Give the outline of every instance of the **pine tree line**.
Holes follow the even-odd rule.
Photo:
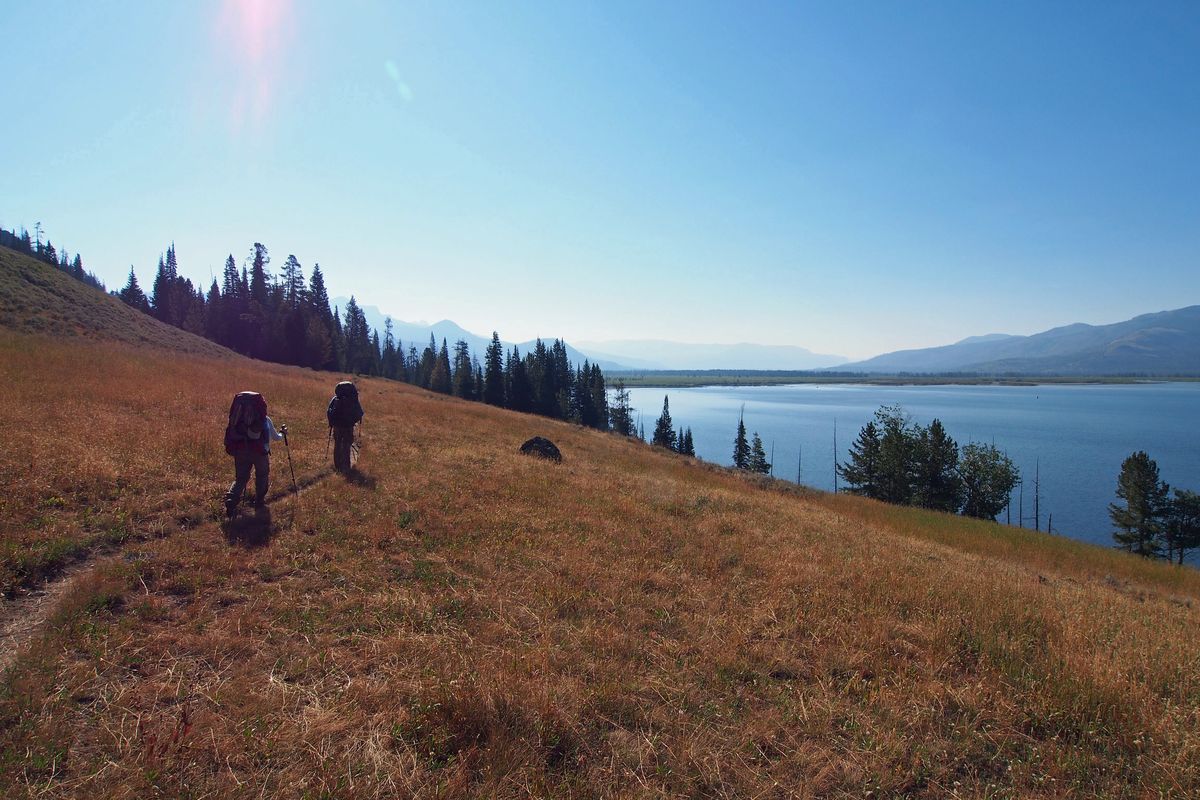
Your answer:
[[[847,492],[895,504],[916,506],[992,520],[1008,504],[1012,490],[1020,480],[1019,472],[1011,460],[993,445],[970,443],[961,449],[936,418],[928,427],[913,423],[899,406],[882,406],[862,429],[851,447],[849,461],[835,465],[838,475],[847,483]]]
[[[652,445],[661,447],[686,456],[695,456],[694,444],[690,427],[685,430],[681,425],[676,431],[669,409],[669,396],[665,395],[662,412],[656,422],[651,441]],[[624,389],[623,383],[619,383],[618,396]],[[632,427],[632,420],[628,420],[628,425]]]
[[[36,236],[32,236],[23,227],[19,233],[0,228],[0,245],[31,256],[52,266],[83,283],[103,291],[106,287],[94,274],[85,270],[81,256],[77,253],[72,260],[65,247],[60,252],[49,239],[42,241],[42,231],[40,223],[36,226]]]
[[[771,473],[772,465],[768,460],[759,433],[754,431],[752,440],[748,440],[743,414],[739,414],[739,420],[735,437],[732,458],[734,467],[740,470],[758,474],[767,474]]]
[[[531,352],[522,355],[516,345],[506,352],[495,331],[481,363],[462,339],[451,348],[445,339],[439,344],[432,335],[427,345],[405,344],[394,336],[391,318],[386,319],[382,336],[370,327],[361,306],[352,295],[343,311],[331,306],[320,264],[315,264],[307,281],[297,256],[289,254],[278,274],[271,274],[269,252],[262,243],[254,243],[240,271],[232,254],[227,257],[220,282],[214,279],[206,294],[181,274],[173,244],[159,260],[150,295],[145,295],[132,268],[126,286],[115,294],[126,303],[166,323],[207,338],[245,355],[273,362],[382,377],[407,382],[440,393],[607,430],[611,419],[602,369],[586,360],[578,367],[572,366],[562,340],[547,344],[537,339]]]

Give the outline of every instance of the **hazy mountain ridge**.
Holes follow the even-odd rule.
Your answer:
[[[482,361],[486,348],[491,344],[491,337],[472,333],[451,320],[446,319],[432,324],[421,322],[407,322],[392,318],[393,334],[403,345],[404,349],[414,346],[420,351],[427,345],[432,334],[439,348],[444,338],[450,348],[460,339],[467,342],[473,355]],[[623,362],[619,363],[600,354],[585,353],[564,341],[568,358],[573,364],[580,365],[586,360],[599,366],[603,370],[626,370],[637,366]],[[376,306],[360,305],[370,327],[378,331],[382,339],[387,315]],[[515,343],[500,339],[507,354],[515,344],[523,355],[533,350],[536,341],[528,341]],[[348,298],[336,296],[331,301],[342,313]],[[542,340],[545,344],[553,343],[554,336]]]
[[[841,367],[853,371],[891,373],[901,372],[914,373],[959,372],[1082,375],[1110,375],[1133,374],[1160,375],[1200,374],[1200,304],[1178,309],[1140,315],[1131,319],[1106,325],[1070,324],[1029,336],[994,335],[967,338],[956,344],[931,348],[896,351]]]
[[[581,341],[578,345],[586,351],[611,358],[641,369],[677,370],[699,369],[802,370],[835,366],[846,362],[845,356],[814,353],[802,347],[790,345],[768,345],[751,343],[715,344],[684,343],[662,340],[618,340],[614,341]]]

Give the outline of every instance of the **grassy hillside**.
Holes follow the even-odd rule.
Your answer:
[[[126,305],[120,301],[74,279],[42,262],[4,247],[0,247],[0,329],[24,333],[106,340],[218,357],[230,354],[228,350],[197,336],[158,322]]]
[[[337,376],[112,342],[52,339],[11,332],[0,335],[0,403],[21,410],[37,393],[62,398],[45,426],[23,411],[0,450],[0,521],[10,617],[68,562],[55,552],[78,558],[69,587],[0,679],[0,797],[893,797],[1196,796],[1200,789],[1200,574],[1023,531],[836,496],[788,491],[593,431],[372,380],[359,381],[367,415],[360,473],[350,480],[327,474],[323,409]],[[268,516],[221,523],[218,500],[232,473],[220,442],[229,396],[246,387],[265,393],[274,419],[289,425],[300,496],[276,495]],[[566,457],[561,466],[520,456],[518,444],[537,433],[555,440]],[[272,485],[290,485],[285,450],[276,448]]]

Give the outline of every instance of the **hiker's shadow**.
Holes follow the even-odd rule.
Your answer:
[[[259,508],[248,509],[233,519],[223,523],[221,527],[227,541],[231,545],[252,549],[262,547],[268,544],[274,531],[271,512],[269,507],[264,506]]]
[[[377,482],[375,477],[364,472],[353,466],[348,472],[343,473],[344,479],[349,483],[356,486],[367,489],[372,490],[376,488]]]

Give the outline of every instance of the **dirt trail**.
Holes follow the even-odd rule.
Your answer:
[[[67,567],[53,578],[12,599],[0,602],[0,672],[7,670],[18,654],[46,624],[62,599],[79,579],[93,572],[101,563],[119,555],[126,547],[113,550],[107,549],[89,554],[82,560]],[[304,494],[333,472],[326,470],[297,482],[299,488],[295,490],[290,486],[272,497],[267,506],[283,505]],[[210,523],[189,530],[196,532],[219,529],[218,525]]]
[[[14,599],[5,601],[0,609],[0,673],[8,668],[22,649],[29,643],[52,615],[62,597],[67,594],[76,579],[95,568],[97,561],[93,560],[75,564],[67,568],[54,579]]]

